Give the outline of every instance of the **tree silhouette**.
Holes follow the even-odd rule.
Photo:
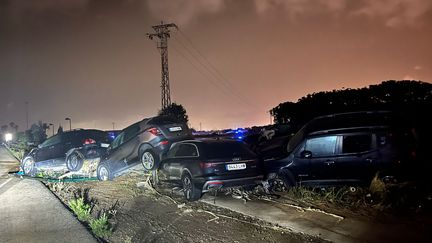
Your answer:
[[[188,116],[184,107],[180,104],[173,103],[167,107],[163,109],[158,112],[158,115],[161,115],[168,116],[177,121],[183,123],[188,123]]]
[[[298,129],[305,123],[311,119],[317,116],[336,113],[371,110],[388,110],[403,113],[408,117],[412,118],[416,123],[426,125],[424,118],[427,118],[427,113],[432,109],[432,84],[419,81],[407,81],[409,80],[399,81],[389,80],[377,85],[371,85],[367,87],[356,89],[348,89],[328,91],[309,94],[301,98],[296,102],[284,102],[275,107],[270,111],[276,123],[289,123],[293,128]]]

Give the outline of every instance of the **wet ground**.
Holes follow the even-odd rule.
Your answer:
[[[62,184],[56,183],[47,183],[58,196],[65,203],[75,196],[84,196],[86,200],[94,205],[92,213],[96,215],[106,211],[109,215],[113,228],[113,234],[105,241],[112,242],[323,242],[320,238],[290,231],[289,229],[229,210],[200,201],[191,203],[185,202],[178,192],[170,193],[166,186],[161,193],[152,188],[145,180],[146,176],[132,173],[126,176],[121,177],[114,181],[104,182],[91,182]]]

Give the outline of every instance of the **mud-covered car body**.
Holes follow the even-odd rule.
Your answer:
[[[157,117],[147,118],[139,122],[135,123],[120,131],[114,140],[108,148],[98,167],[98,178],[101,180],[107,180],[112,179],[125,171],[141,162],[146,170],[150,170],[154,169],[171,145],[173,143],[184,139],[188,139],[192,137],[191,131],[185,123],[180,123],[167,116],[155,116]]]
[[[98,157],[105,153],[105,149],[111,143],[108,134],[104,131],[92,129],[80,129],[78,130],[68,131],[57,134],[47,139],[36,148],[32,149],[24,158],[21,165],[25,174],[31,175],[40,170],[46,170],[63,171],[67,170],[72,171],[76,171],[80,169],[84,159],[90,159]]]
[[[324,186],[347,185],[367,185],[378,172],[380,176],[387,178],[401,178],[415,158],[415,137],[409,125],[389,112],[358,112],[332,115],[315,118],[298,131],[290,141],[288,145],[288,157],[279,160],[265,161],[265,168],[269,179],[277,177],[281,178],[287,186],[298,185]]]
[[[191,185],[190,191],[184,190],[186,199],[193,200],[200,198],[202,193],[207,191],[212,188],[254,185],[261,182],[262,179],[261,164],[256,154],[251,151],[243,142],[234,140],[224,139],[199,139],[183,141],[173,144],[164,160],[160,163],[160,170],[168,180],[181,181],[185,188],[185,179],[190,180]]]

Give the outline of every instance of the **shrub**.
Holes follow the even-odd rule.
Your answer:
[[[90,213],[91,207],[90,205],[85,203],[83,198],[79,198],[77,199],[73,199],[69,202],[69,206],[78,218],[80,221],[87,222],[91,220],[91,215]]]
[[[92,231],[97,237],[104,238],[106,239],[107,238],[112,234],[112,230],[109,225],[108,218],[104,212],[98,219],[94,219],[90,220],[90,224],[89,224]]]

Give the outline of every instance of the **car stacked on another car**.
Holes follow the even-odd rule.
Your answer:
[[[59,133],[51,137],[46,140],[36,148],[32,149],[29,153],[23,160],[21,165],[23,172],[27,175],[34,175],[39,170],[62,170],[77,171],[81,169],[84,159],[96,158],[103,154],[105,149],[109,145],[110,141],[108,134],[104,131],[91,129],[81,129],[77,130],[69,131]]]
[[[185,198],[190,201],[198,200],[204,192],[206,192],[212,188],[253,185],[260,183],[263,177],[261,171],[261,163],[257,156],[241,141],[222,139],[202,139],[198,140],[190,140],[174,143],[171,147],[166,157],[160,164],[160,170],[168,180],[180,181],[182,184]]]
[[[192,138],[191,131],[185,123],[178,122],[170,117],[164,116],[155,116],[157,117],[147,118],[139,122],[135,123],[120,131],[114,140],[108,148],[106,153],[102,158],[97,169],[97,176],[99,180],[110,180],[124,172],[128,169],[140,163],[141,163],[146,171],[153,170],[158,166],[160,161],[173,142]]]
[[[392,179],[399,178],[409,168],[415,157],[416,140],[411,127],[403,119],[390,112],[384,111],[377,112],[359,112],[339,114],[324,116],[313,119],[295,134],[288,144],[288,156],[282,159],[265,162],[267,176],[270,182],[286,187],[297,185],[324,186],[351,185],[367,185],[377,173],[384,179]]]

